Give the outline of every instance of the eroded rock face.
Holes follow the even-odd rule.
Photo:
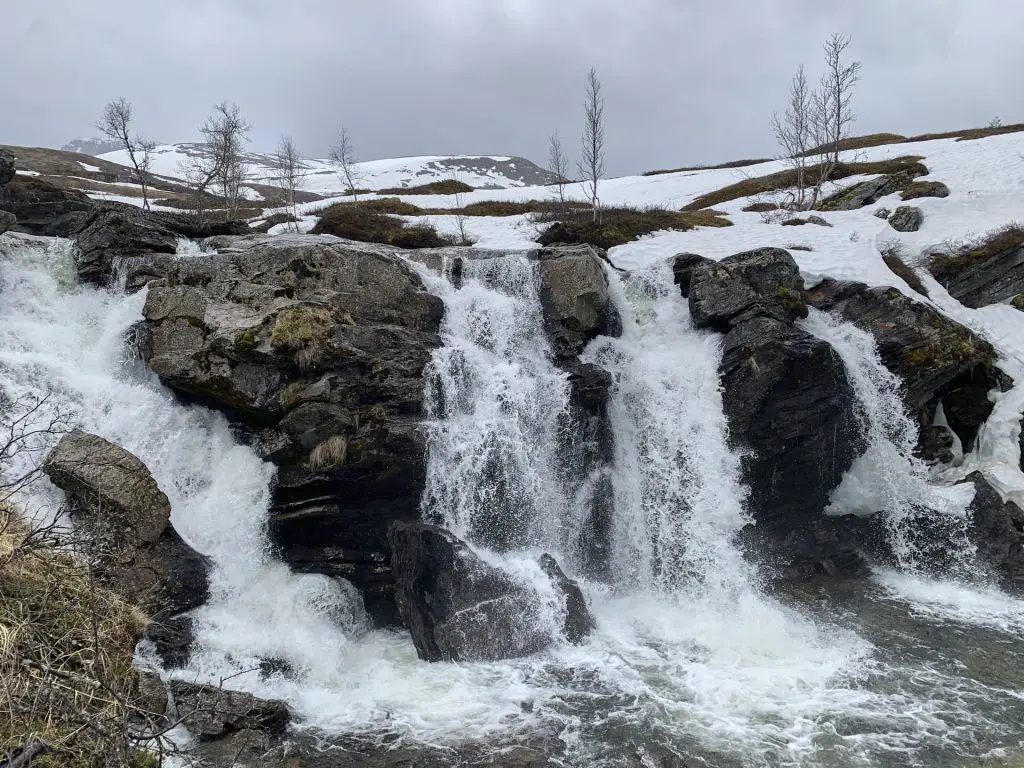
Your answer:
[[[773,247],[732,255],[718,262],[689,259],[681,264],[677,257],[675,269],[676,281],[683,289],[688,277],[689,286],[688,297],[691,317],[696,328],[709,328],[724,333],[749,319],[756,317],[771,317],[785,324],[807,315],[807,307],[802,298],[803,281],[795,261],[789,252]]]
[[[462,661],[512,658],[536,653],[554,642],[551,629],[543,624],[543,598],[532,585],[514,578],[508,573],[485,562],[453,534],[439,527],[417,522],[395,522],[389,531],[399,610],[421,658],[430,661],[449,660]],[[579,642],[591,631],[593,622],[578,586],[566,577],[552,557],[545,555],[538,564],[551,580],[552,590],[564,601],[564,616],[559,630],[570,642]]]
[[[830,494],[865,447],[856,410],[857,400],[842,362],[828,343],[772,317],[757,317],[736,325],[726,336],[720,369],[723,387],[723,403],[734,445],[747,451],[741,460],[744,481],[750,489],[748,504],[758,524],[771,528],[796,528],[821,515],[828,503]]]
[[[964,257],[943,269],[937,269],[933,263],[929,267],[932,273],[951,295],[967,307],[978,308],[1005,301],[1024,291],[1024,245],[1017,245],[999,249],[990,255],[976,258]]]
[[[184,396],[223,411],[250,430],[255,448],[279,467],[269,527],[284,560],[298,570],[345,577],[363,591],[368,610],[381,622],[393,619],[392,577],[388,566],[387,527],[393,520],[417,517],[424,480],[424,442],[419,427],[423,395],[423,371],[440,339],[437,333],[444,308],[440,299],[426,292],[418,276],[390,248],[317,236],[255,236],[220,242],[232,252],[172,262],[164,278],[151,283],[144,312],[149,329],[148,362],[164,383]]]
[[[979,560],[992,569],[1003,588],[1016,593],[1024,593],[1024,511],[1012,502],[1004,503],[998,493],[980,473],[975,472],[966,479],[975,485],[976,492],[974,500],[968,509],[971,519],[970,537],[977,548]]]
[[[1,235],[10,230],[17,222],[16,216],[6,211],[0,210],[0,235]]]
[[[68,237],[81,228],[96,204],[83,193],[73,190],[64,190],[36,178],[20,176],[13,179],[4,186],[0,184],[0,209],[7,211],[18,219],[18,230],[34,235]]]
[[[833,312],[871,334],[875,339],[882,363],[905,383],[904,402],[912,413],[933,404],[936,393],[944,394],[947,386],[958,377],[973,370],[977,366],[990,366],[995,356],[992,346],[965,327],[949,319],[930,306],[910,298],[893,288],[870,288],[860,283],[834,281],[829,279],[822,282],[807,293],[808,302],[817,308]]]
[[[590,245],[547,247],[539,252],[539,268],[542,304],[546,326],[556,354],[562,358],[573,358],[582,351],[587,342],[599,335],[615,335],[621,323],[608,295],[608,282],[602,263],[606,257]]]
[[[202,605],[208,597],[208,560],[185,543],[170,524],[171,505],[142,461],[126,450],[97,436],[76,430],[65,435],[46,459],[42,469],[52,481],[66,492],[71,503],[71,514],[83,532],[98,563],[98,575],[107,586],[154,615],[153,638],[160,653],[180,661],[191,641],[190,627],[182,625],[174,636],[163,634],[162,622]]]

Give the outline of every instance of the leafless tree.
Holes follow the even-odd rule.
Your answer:
[[[823,45],[825,57],[825,71],[821,78],[820,87],[816,94],[816,111],[819,118],[818,131],[823,145],[828,148],[828,161],[834,165],[839,162],[842,141],[849,137],[851,127],[856,118],[852,110],[852,97],[853,89],[860,77],[861,63],[857,61],[845,63],[844,54],[851,41],[850,36],[835,33]]]
[[[587,76],[584,107],[585,113],[585,122],[581,140],[582,150],[578,168],[591,202],[593,218],[597,222],[599,209],[598,187],[600,179],[604,172],[604,123],[603,119],[604,105],[601,84],[598,78],[596,68],[591,68]]]
[[[279,143],[275,158],[277,166],[276,171],[276,180],[287,196],[289,212],[294,219],[298,219],[296,193],[304,184],[306,173],[301,154],[292,138],[288,136],[282,136]],[[297,222],[292,222],[295,231],[298,231]]]
[[[195,176],[198,181],[205,181],[204,189],[214,184],[219,190],[223,201],[225,219],[229,220],[237,214],[237,206],[241,187],[248,175],[248,166],[243,155],[243,145],[249,141],[248,134],[252,126],[242,118],[238,104],[229,104],[225,101],[214,106],[214,110],[200,129],[205,141],[205,147],[195,161]]]
[[[123,96],[107,104],[101,118],[96,125],[98,130],[104,135],[120,143],[127,152],[142,192],[144,210],[149,210],[148,190],[150,178],[151,154],[154,143],[130,132],[133,113],[132,105]]]
[[[805,208],[808,183],[808,154],[812,147],[815,135],[814,96],[809,88],[804,68],[801,64],[792,80],[787,107],[783,115],[774,114],[771,123],[776,140],[783,151],[785,161],[796,172],[796,190],[790,207],[800,209]]]
[[[566,187],[569,183],[568,175],[569,171],[568,160],[563,150],[560,138],[557,132],[549,136],[549,147],[548,170],[556,177],[555,181],[560,207],[565,208],[565,193]]]
[[[352,142],[345,126],[342,124],[337,141],[330,148],[330,159],[338,165],[338,173],[343,183],[347,185],[347,192],[353,196],[354,200],[358,202],[358,185],[363,178],[357,166]]]

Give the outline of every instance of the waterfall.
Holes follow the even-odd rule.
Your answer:
[[[754,579],[734,540],[746,520],[743,510],[745,491],[740,481],[739,456],[727,445],[728,429],[722,406],[718,367],[721,357],[721,337],[693,329],[687,304],[674,284],[669,264],[659,264],[624,281],[613,273],[610,288],[623,320],[622,337],[597,340],[587,352],[586,359],[609,370],[615,379],[609,408],[615,441],[613,566],[619,583],[652,589],[668,594],[687,589],[723,594],[749,590]]]
[[[913,454],[919,433],[917,426],[905,411],[901,397],[902,383],[880,360],[874,339],[869,333],[812,307],[809,317],[800,323],[806,331],[829,343],[842,360],[857,396],[860,418],[869,447],[844,476],[840,486],[833,492],[828,513],[866,515],[882,512],[892,549],[900,567],[912,571],[938,565],[950,575],[966,577],[975,576],[974,549],[967,535],[969,523],[966,508],[974,496],[971,485],[945,487],[929,484],[927,465]]]

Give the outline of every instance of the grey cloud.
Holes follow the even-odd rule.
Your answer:
[[[579,133],[583,76],[591,64],[597,67],[606,91],[608,170],[619,175],[659,167],[773,154],[768,118],[784,99],[790,76],[801,61],[815,72],[823,39],[834,30],[853,34],[851,53],[865,64],[857,96],[858,130],[914,133],[1020,119],[1022,50],[1015,39],[1024,22],[1024,4],[995,0],[862,0],[857,3],[823,3],[812,0],[379,0],[367,3],[344,0],[181,0],[171,3],[6,0],[0,54],[0,142],[57,146],[73,136],[93,134],[92,124],[106,101],[122,94],[135,104],[139,130],[161,141],[189,140],[214,101],[236,100],[253,125],[253,148],[271,150],[281,132],[292,134],[308,154],[322,154],[344,121],[362,158],[428,153],[512,153],[543,160],[548,133],[557,130],[571,147]]]

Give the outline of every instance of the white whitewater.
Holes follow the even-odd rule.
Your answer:
[[[264,528],[273,469],[236,441],[225,419],[205,409],[180,405],[125,348],[124,334],[140,317],[143,299],[76,285],[69,243],[0,236],[0,381],[10,395],[51,395],[51,402],[73,410],[82,427],[120,444],[143,459],[171,500],[176,528],[216,563],[212,601],[199,612],[201,651],[183,676],[216,682],[236,674],[228,685],[287,700],[308,726],[394,744],[395,739],[436,744],[544,728],[563,741],[566,766],[621,766],[644,745],[662,744],[729,756],[738,765],[858,766],[936,763],[920,756],[923,745],[955,756],[943,765],[961,765],[959,754],[976,754],[977,737],[997,730],[1000,744],[1015,744],[1013,697],[977,684],[954,664],[938,663],[922,649],[907,657],[861,638],[859,622],[841,610],[787,607],[763,595],[732,539],[745,521],[737,458],[729,449],[717,378],[719,338],[693,329],[666,264],[623,283],[609,276],[625,330],[620,340],[596,339],[587,354],[614,374],[611,414],[615,440],[613,584],[583,583],[599,626],[582,647],[561,646],[536,657],[496,664],[428,664],[419,661],[405,633],[367,629],[356,597],[344,582],[290,574],[268,551]],[[507,257],[472,269],[460,289],[432,282],[446,302],[445,347],[435,359],[443,390],[460,398],[433,401],[440,409],[430,456],[431,500],[437,515],[473,538],[491,526],[485,488],[498,477],[524,505],[507,530],[520,549],[495,558],[530,579],[531,556],[542,547],[573,571],[575,555],[568,531],[580,518],[582,497],[557,448],[561,436],[551,427],[565,410],[566,381],[548,361],[529,264]],[[249,672],[265,657],[287,661],[295,676]],[[41,482],[34,501],[52,500],[60,495]],[[461,486],[443,482],[446,467]]]
[[[828,342],[841,358],[858,400],[862,425],[867,438],[868,448],[844,476],[840,485],[833,493],[828,513],[868,515],[878,512],[883,513],[893,550],[900,567],[911,571],[920,568],[928,555],[941,547],[951,575],[967,577],[975,573],[974,550],[967,536],[968,520],[966,508],[975,494],[971,485],[946,487],[930,484],[927,465],[913,455],[918,436],[918,428],[905,411],[900,395],[902,384],[880,361],[874,339],[869,333],[812,307],[809,317],[800,323],[806,331]],[[913,535],[927,526],[931,533],[924,537]]]

